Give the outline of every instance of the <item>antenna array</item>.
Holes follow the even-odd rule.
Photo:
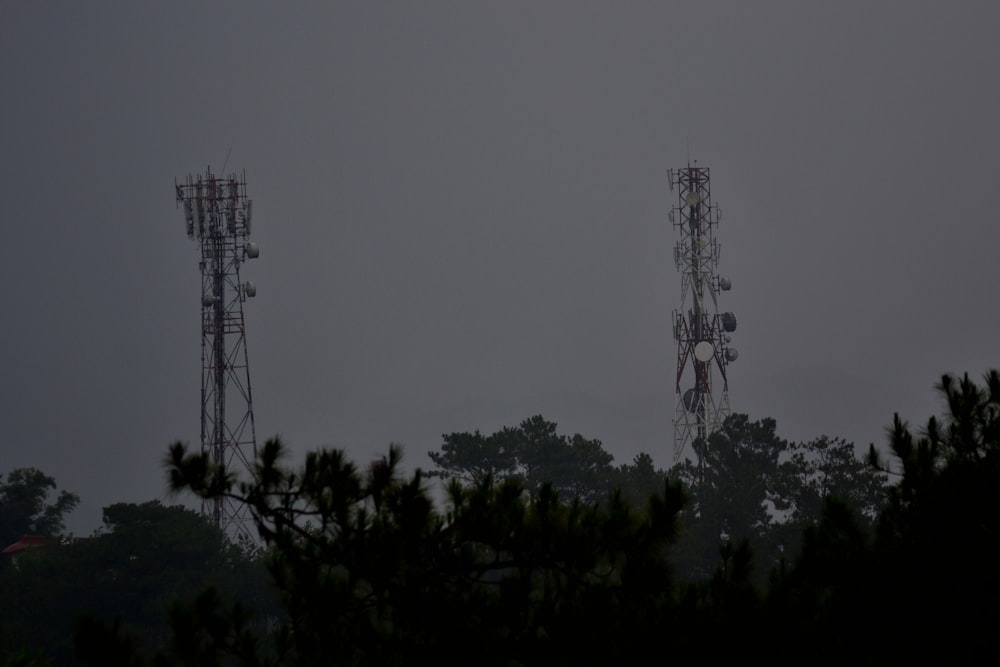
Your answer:
[[[202,279],[201,310],[202,333],[201,446],[215,464],[223,467],[226,472],[239,468],[252,473],[251,459],[257,452],[243,305],[246,300],[256,295],[254,282],[240,282],[240,268],[245,261],[259,257],[259,246],[249,240],[251,229],[251,201],[247,198],[245,175],[216,177],[208,167],[204,174],[188,175],[184,183],[175,185],[177,204],[183,209],[186,232],[189,238],[198,242],[201,258],[199,263]],[[202,510],[218,526],[232,534],[254,540],[248,526],[249,518],[246,505],[220,498],[203,503]]]
[[[715,231],[722,213],[711,201],[709,169],[690,165],[685,168],[669,172],[671,190],[677,190],[677,202],[669,213],[669,219],[681,236],[674,248],[674,258],[677,269],[681,274],[681,308],[673,312],[673,334],[677,347],[677,362],[674,428],[674,462],[679,461],[687,445],[718,430],[729,411],[727,368],[738,356],[737,350],[729,346],[737,324],[735,315],[730,312],[718,312],[718,298],[721,292],[730,290],[732,286],[730,279],[716,275],[721,249],[715,237]]]

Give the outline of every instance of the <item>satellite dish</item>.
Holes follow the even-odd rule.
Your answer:
[[[735,331],[737,327],[737,323],[736,316],[731,312],[726,312],[721,315],[721,319],[723,328],[726,332],[731,332]]]
[[[724,291],[729,291],[732,287],[732,283],[729,277],[720,277],[720,288]]]
[[[726,352],[726,357],[728,361],[735,361],[738,357],[738,351],[733,348],[729,348]]]
[[[244,285],[244,289],[246,296],[251,297],[251,298],[256,296],[256,288],[255,284],[251,281],[247,281]]]
[[[686,201],[688,205],[693,206],[697,205],[700,200],[700,194],[696,191],[690,191],[686,197]]]
[[[694,388],[689,388],[684,394],[682,398],[685,409],[689,412],[694,412],[699,401],[698,391]]]
[[[694,346],[694,354],[696,359],[701,362],[708,362],[714,355],[714,348],[711,342],[707,341],[701,341]]]
[[[254,242],[248,242],[245,246],[245,253],[248,258],[258,258],[260,253],[258,244]]]

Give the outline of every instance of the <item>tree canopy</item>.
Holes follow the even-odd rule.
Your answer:
[[[576,434],[569,436],[559,434],[555,423],[537,415],[524,420],[517,427],[505,427],[492,434],[457,432],[444,435],[440,451],[433,451],[428,454],[436,468],[428,475],[475,484],[490,478],[496,481],[517,480],[531,493],[537,493],[545,483],[566,499],[577,498],[585,502],[601,501],[618,489],[633,502],[642,505],[649,496],[662,490],[665,472],[655,467],[651,457],[644,453],[637,455],[632,464],[615,467],[613,455],[606,451],[601,441]]]
[[[692,498],[683,515],[684,532],[678,546],[677,565],[682,576],[689,581],[709,577],[722,561],[718,545],[746,540],[753,554],[755,578],[761,583],[766,581],[772,569],[797,553],[804,529],[820,519],[827,498],[836,498],[846,503],[863,523],[871,524],[886,499],[887,476],[871,466],[855,452],[853,444],[840,439],[823,436],[807,442],[789,442],[778,436],[774,419],[751,420],[746,414],[733,414],[724,421],[722,429],[692,444],[698,461],[686,459],[669,471],[671,476],[683,483]]]
[[[127,624],[134,646],[148,653],[166,646],[174,635],[170,621],[170,609],[188,603],[209,586],[227,599],[268,612],[276,608],[266,588],[266,573],[252,557],[228,542],[224,535],[202,515],[180,506],[166,506],[155,500],[141,504],[119,503],[104,508],[102,529],[89,538],[68,540],[25,552],[14,567],[0,568],[0,585],[5,603],[0,606],[0,665],[17,651],[40,654],[61,663],[71,657],[73,630],[83,612],[94,623]],[[104,645],[98,642],[88,647],[104,656]]]
[[[692,444],[698,461],[684,460],[669,471],[670,477],[682,483],[690,499],[682,514],[682,534],[673,558],[680,574],[688,582],[709,577],[721,564],[720,544],[749,540],[756,579],[763,584],[772,568],[797,551],[804,528],[819,519],[825,497],[836,496],[848,502],[867,521],[872,521],[885,498],[886,476],[866,464],[849,442],[824,436],[805,443],[789,443],[778,435],[774,419],[754,421],[744,414],[730,415],[721,430]],[[546,482],[566,499],[577,498],[586,502],[601,502],[617,490],[638,507],[661,488],[667,473],[656,467],[650,454],[640,452],[631,463],[618,466],[599,440],[558,434],[557,425],[537,415],[514,427],[505,427],[487,436],[477,431],[445,434],[441,449],[428,454],[437,467],[430,475],[476,483],[485,479],[518,480],[533,492]]]
[[[268,564],[288,614],[274,636],[270,660],[279,664],[467,664],[471,658],[482,664],[567,664],[619,657],[652,649],[656,634],[651,624],[669,608],[675,592],[666,550],[675,537],[682,496],[679,487],[666,481],[641,512],[619,495],[604,504],[562,499],[551,484],[541,484],[530,495],[520,478],[493,479],[489,474],[467,486],[455,480],[448,486],[448,507],[443,513],[435,510],[419,470],[407,478],[399,473],[400,450],[396,448],[361,472],[338,451],[323,450],[307,454],[303,468],[292,469],[279,464],[284,447],[276,438],[265,445],[256,464],[255,480],[237,485],[202,454],[190,454],[181,444],[172,447],[170,472],[175,488],[187,488],[204,497],[227,495],[247,503],[272,556]],[[551,428],[539,421],[528,437],[547,444],[557,439]],[[221,651],[228,638],[217,637]]]
[[[721,430],[692,443],[698,458],[697,462],[686,459],[669,471],[671,477],[680,481],[689,492],[691,501],[684,513],[685,536],[682,541],[679,566],[688,580],[709,577],[718,565],[720,544],[749,540],[760,561],[770,561],[777,546],[773,541],[774,519],[771,510],[776,501],[779,459],[789,445],[776,434],[776,423],[772,418],[753,422],[744,414],[734,414],[726,419]]]
[[[868,530],[855,508],[843,502],[827,499],[820,522],[806,529],[802,548],[791,566],[774,579],[768,600],[769,612],[791,640],[781,645],[786,658],[832,664],[857,660],[862,643],[866,662],[899,663],[940,659],[954,664],[995,663],[1000,657],[1000,643],[994,630],[1000,618],[995,602],[1000,594],[996,538],[1000,525],[995,509],[1000,501],[1000,375],[991,370],[982,388],[968,378],[944,377],[938,387],[947,401],[948,413],[943,422],[932,416],[919,436],[896,415],[888,435],[899,481],[888,489],[887,500],[876,518],[874,530]],[[890,470],[872,446],[869,461],[884,470]]]
[[[80,503],[77,495],[64,490],[59,492],[50,503],[50,496],[58,489],[55,479],[34,468],[19,468],[9,472],[5,481],[0,474],[0,545],[0,549],[7,547],[25,535],[56,536],[63,532],[65,518]]]
[[[885,488],[887,465],[872,451],[866,468],[848,443],[827,437],[799,444],[782,441],[772,420],[733,415],[721,432],[697,444],[702,461],[681,466],[676,479],[663,479],[646,456],[618,469],[663,484],[639,506],[617,491],[590,502],[523,472],[448,481],[446,506],[436,508],[420,470],[403,475],[397,447],[362,470],[337,449],[310,452],[301,466],[286,466],[282,442],[272,439],[258,453],[252,478],[239,481],[202,454],[174,444],[167,459],[172,488],[245,503],[264,540],[269,577],[279,596],[280,608],[254,615],[254,602],[225,587],[195,593],[194,579],[167,574],[167,564],[186,562],[158,555],[205,526],[176,515],[178,530],[161,528],[154,538],[139,528],[162,514],[159,507],[116,506],[107,513],[108,532],[94,565],[73,569],[91,557],[71,549],[37,550],[21,569],[0,570],[4,594],[18,603],[1,608],[0,631],[18,633],[27,618],[41,627],[61,608],[46,584],[69,581],[88,591],[84,608],[102,605],[109,591],[120,590],[123,617],[102,613],[79,625],[76,658],[88,664],[233,665],[487,664],[492,665],[630,663],[668,649],[672,660],[765,660],[770,664],[912,663],[934,658],[958,664],[997,662],[1000,656],[997,568],[1000,488],[1000,375],[992,371],[983,384],[945,376],[939,385],[950,411],[942,421],[932,417],[917,435],[896,416],[889,434],[898,484]],[[763,543],[740,533],[783,536],[795,524],[803,527],[801,538],[789,543],[769,578],[759,578],[758,551]],[[698,530],[715,546],[714,566],[686,581],[681,575],[685,541]],[[159,635],[143,630],[147,610],[137,589],[174,602],[168,606],[169,631]],[[188,562],[214,562],[226,573],[227,548],[211,540]],[[541,419],[521,441],[572,443]],[[750,483],[747,489],[726,489],[726,476]],[[24,613],[26,590],[44,599]]]

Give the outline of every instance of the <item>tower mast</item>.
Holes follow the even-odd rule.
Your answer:
[[[681,275],[681,307],[673,312],[673,333],[677,348],[677,367],[675,389],[674,434],[674,462],[679,461],[687,445],[716,432],[729,412],[727,365],[737,359],[737,350],[729,347],[730,335],[736,328],[736,316],[730,312],[719,312],[718,299],[721,292],[731,290],[731,280],[717,275],[720,247],[715,237],[715,231],[721,216],[720,210],[711,200],[709,168],[689,166],[669,173],[671,191],[676,187],[677,199],[669,214],[670,221],[679,232],[680,238],[674,249],[675,264]]]
[[[243,262],[260,256],[257,244],[249,241],[251,226],[251,202],[247,197],[245,176],[233,174],[217,178],[208,167],[204,174],[188,175],[184,183],[175,185],[177,202],[183,209],[187,236],[199,244],[202,282],[202,327],[201,446],[213,462],[228,472],[238,469],[252,473],[251,460],[256,453],[256,441],[243,306],[246,299],[256,296],[256,288],[253,282],[240,282],[240,268]],[[223,498],[203,502],[202,512],[227,533],[253,538],[247,524],[249,517],[245,505]]]

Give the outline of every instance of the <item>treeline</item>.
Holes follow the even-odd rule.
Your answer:
[[[201,591],[211,588],[231,603],[237,601],[265,616],[281,613],[271,589],[262,557],[251,549],[232,543],[200,514],[185,508],[152,501],[140,504],[116,504],[103,509],[103,527],[94,535],[83,539],[50,535],[47,540],[6,556],[0,570],[0,665],[41,665],[70,663],[73,654],[97,652],[104,656],[103,664],[121,664],[122,652],[115,654],[94,634],[80,628],[127,626],[130,639],[125,656],[153,655],[169,645],[185,621],[183,609],[193,604]],[[6,484],[0,483],[0,499],[13,490],[35,498],[34,507],[42,506],[44,498],[38,487],[17,486],[21,476],[11,473]],[[8,526],[15,513],[6,505],[0,505],[0,527]],[[18,539],[5,532],[5,546],[18,545]],[[45,535],[45,531],[33,530],[28,534]]]
[[[896,417],[890,435],[895,483],[873,450],[862,462],[849,442],[823,437],[808,443],[788,443],[777,436],[774,422],[733,415],[719,432],[694,445],[696,459],[664,473],[645,455],[618,467],[599,441],[558,434],[555,425],[537,416],[493,434],[452,433],[430,458],[447,485],[447,506],[436,508],[424,473],[402,474],[398,447],[362,470],[337,450],[311,452],[300,467],[284,465],[282,443],[272,439],[260,451],[253,480],[238,481],[177,443],[167,458],[172,487],[210,500],[222,496],[247,503],[265,547],[257,556],[239,551],[195,513],[153,506],[119,506],[90,548],[117,534],[148,536],[84,559],[87,543],[28,551],[0,573],[6,598],[44,610],[52,599],[75,599],[87,614],[70,632],[66,613],[58,621],[65,651],[55,655],[15,628],[32,620],[12,604],[2,614],[0,646],[9,665],[71,658],[82,664],[282,665],[453,664],[513,665],[619,663],[650,660],[766,660],[772,663],[868,664],[944,658],[953,663],[995,662],[1000,656],[996,539],[1000,483],[1000,375],[992,371],[982,384],[945,377],[940,384],[950,415],[915,434]],[[143,525],[142,512],[171,512],[188,539],[151,539],[164,525]]]
[[[536,416],[486,436],[478,431],[446,434],[441,449],[429,455],[436,468],[428,475],[473,484],[516,481],[527,496],[535,496],[546,485],[562,498],[588,503],[607,502],[617,492],[635,508],[643,508],[651,495],[663,492],[665,478],[682,483],[686,503],[680,515],[683,529],[671,552],[674,566],[683,580],[692,581],[711,576],[720,563],[720,544],[747,540],[755,553],[755,572],[759,582],[765,581],[770,570],[797,552],[804,529],[819,519],[825,498],[832,495],[851,506],[858,521],[869,528],[886,498],[888,475],[859,458],[852,443],[824,436],[802,443],[788,442],[777,435],[774,419],[751,421],[747,415],[735,414],[726,420],[721,430],[693,443],[694,460],[687,458],[668,471],[656,468],[650,454],[639,453],[630,464],[616,465],[599,440],[558,434],[556,424]]]

